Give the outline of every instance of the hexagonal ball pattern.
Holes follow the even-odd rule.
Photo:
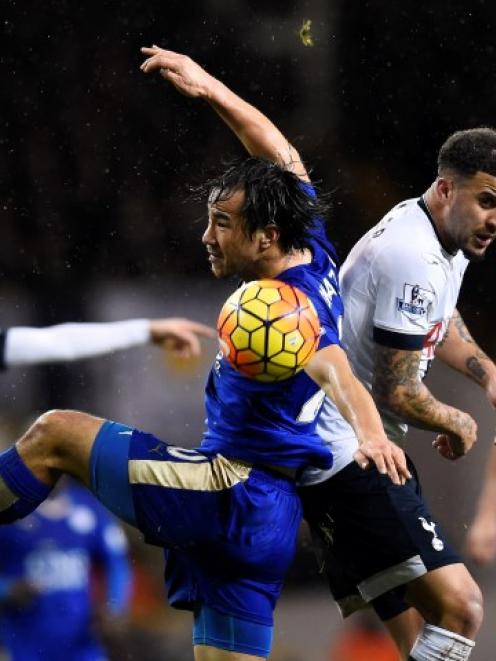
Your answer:
[[[301,370],[310,359],[318,346],[320,334],[320,323],[313,304],[305,293],[293,286],[277,280],[259,280],[244,284],[227,299],[220,312],[217,325],[221,350],[231,365],[246,376],[265,382],[272,382],[289,378]]]

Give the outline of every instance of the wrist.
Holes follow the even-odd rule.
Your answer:
[[[439,432],[451,434],[458,436],[463,437],[466,431],[467,425],[471,419],[468,414],[456,408],[450,406],[446,406],[446,419],[445,424],[440,426]]]
[[[226,98],[230,90],[219,80],[209,74],[206,82],[203,87],[202,96],[207,102],[216,105],[223,106],[226,102]]]

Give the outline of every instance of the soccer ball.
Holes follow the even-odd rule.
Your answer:
[[[287,379],[302,369],[308,362],[318,346],[320,334],[320,324],[315,308],[307,296],[297,288],[281,281],[268,279],[249,282],[238,289],[228,298],[221,310],[217,323],[217,327],[221,349],[231,365],[240,372],[259,381],[270,382]]]

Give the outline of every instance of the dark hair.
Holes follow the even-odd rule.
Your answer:
[[[194,189],[195,197],[201,196],[213,202],[227,199],[237,190],[243,190],[245,194],[245,201],[242,211],[245,222],[245,229],[248,236],[252,236],[255,231],[273,223],[279,230],[279,245],[284,253],[304,248],[308,245],[309,235],[318,217],[324,217],[328,212],[330,205],[326,196],[317,196],[293,173],[277,164],[258,157],[251,157],[232,162],[223,173],[208,180]]]
[[[496,177],[496,131],[490,128],[482,127],[455,132],[449,137],[440,149],[438,157],[438,165],[439,171],[450,170],[463,176],[474,176],[479,170]]]

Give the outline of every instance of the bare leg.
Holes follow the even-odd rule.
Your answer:
[[[483,612],[483,601],[481,591],[464,565],[460,563],[447,566],[431,571],[410,583],[406,593],[406,601],[417,609],[426,621],[434,625],[473,640],[476,636],[482,622]]]
[[[70,474],[87,486],[90,486],[89,464],[91,452],[95,438],[105,420],[81,412],[52,410],[42,415],[19,440],[16,444],[17,451],[28,468],[39,480],[51,486],[55,484],[61,474]]]
[[[413,647],[415,642],[423,627],[424,621],[419,612],[415,608],[410,608],[399,615],[383,623],[386,627],[398,648],[402,660],[408,659],[410,652]]]
[[[397,646],[403,660],[408,658],[416,640],[427,622],[447,631],[458,634],[472,640],[475,638],[482,621],[483,606],[480,590],[463,564],[456,564],[433,570],[408,584],[405,601],[414,606],[384,623]]]

